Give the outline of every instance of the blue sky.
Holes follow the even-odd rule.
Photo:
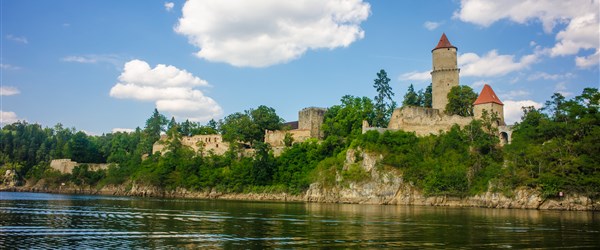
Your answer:
[[[1,111],[3,124],[20,120],[52,127],[58,123],[94,134],[143,126],[155,107],[162,113],[179,121],[187,119],[204,122],[261,105],[273,107],[287,121],[297,120],[297,111],[308,106],[327,107],[338,104],[343,95],[374,97],[373,81],[381,68],[387,71],[398,103],[411,83],[417,89],[425,88],[430,81],[431,53],[443,32],[458,49],[461,84],[471,86],[478,93],[486,82],[490,84],[504,103],[507,123],[518,120],[521,105],[540,107],[555,91],[572,98],[586,87],[599,88],[600,35],[599,20],[599,1],[507,0],[498,5],[495,0],[430,1],[396,1],[322,0],[292,1],[269,0],[253,1],[92,1],[58,0],[53,1],[1,0]]]

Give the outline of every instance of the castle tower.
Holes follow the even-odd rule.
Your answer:
[[[323,132],[321,128],[324,120],[324,115],[327,109],[321,108],[311,107],[302,109],[299,113],[298,129],[305,130],[310,130],[310,137],[315,138],[322,139],[324,136]]]
[[[504,118],[503,107],[503,103],[499,99],[491,87],[487,84],[485,84],[481,92],[475,102],[473,103],[474,107],[474,117],[477,119],[481,119],[483,110],[487,110],[488,114],[495,113],[498,115],[499,120],[497,125],[500,126],[505,125]]]
[[[453,86],[459,86],[459,69],[457,66],[457,48],[450,43],[445,34],[442,34],[439,42],[436,47],[432,51],[432,60],[433,68],[431,73],[432,77],[432,108],[437,109],[443,112],[448,102],[447,96]]]

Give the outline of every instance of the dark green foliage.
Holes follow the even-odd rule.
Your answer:
[[[374,99],[375,102],[374,107],[374,116],[372,119],[372,125],[378,127],[387,127],[390,118],[393,111],[396,107],[396,103],[392,98],[394,94],[391,87],[389,85],[390,80],[387,76],[386,71],[382,69],[377,73],[377,77],[374,81],[373,87],[377,90],[377,94]]]
[[[336,176],[341,175],[345,182],[362,182],[371,177],[356,163],[343,170],[347,149],[351,147],[383,155],[381,172],[393,167],[403,173],[403,178],[430,195],[464,196],[484,192],[489,188],[509,194],[516,188],[524,186],[539,189],[547,197],[555,196],[559,192],[572,192],[600,198],[600,95],[597,89],[587,88],[581,95],[569,100],[558,94],[554,95],[543,109],[527,108],[521,122],[514,127],[512,143],[503,147],[498,146],[497,129],[494,125],[497,117],[484,113],[483,119],[474,121],[463,128],[455,126],[443,134],[418,137],[413,133],[401,131],[380,133],[374,130],[361,134],[362,120],[372,121],[375,116],[374,106],[369,98],[343,96],[340,105],[333,106],[326,112],[323,128],[327,137],[322,141],[310,140],[299,143],[285,142],[289,146],[278,158],[274,157],[268,145],[263,143],[256,129],[278,129],[282,124],[273,109],[264,106],[228,116],[221,124],[221,129],[230,140],[242,138],[253,146],[255,153],[252,157],[243,155],[235,147],[222,156],[195,152],[181,143],[181,137],[195,134],[199,131],[214,132],[216,122],[210,122],[204,126],[187,121],[178,123],[172,120],[166,132],[167,153],[150,155],[142,161],[142,155],[147,152],[148,142],[153,141],[167,123],[156,111],[148,121],[144,130],[138,129],[131,133],[112,133],[99,136],[89,136],[74,129],[65,129],[59,124],[53,128],[43,128],[39,125],[20,122],[4,126],[0,132],[0,165],[5,169],[15,170],[19,179],[45,179],[49,185],[56,187],[64,182],[95,186],[130,183],[151,185],[168,189],[185,188],[189,190],[216,190],[224,192],[287,192],[297,194],[304,193],[311,183],[318,182],[326,186],[337,185]],[[85,163],[74,169],[73,174],[63,175],[48,167],[51,159],[70,157],[83,162],[115,162],[105,171],[91,171]]]
[[[335,136],[346,138],[350,141],[357,136],[361,134],[362,130],[362,121],[365,120],[371,124],[375,116],[374,106],[371,100],[367,97],[356,97],[347,95],[341,98],[341,105],[335,105],[329,108],[325,114],[323,127],[322,128],[326,137]]]
[[[260,142],[264,141],[264,136],[265,130],[276,130],[281,129],[283,121],[276,113],[274,109],[263,105],[262,105],[255,109],[246,110],[244,113],[237,112],[226,117],[220,126],[220,131],[223,136],[223,139],[229,142],[244,142],[252,146],[256,142]]]
[[[473,116],[473,104],[477,98],[477,95],[470,86],[460,85],[452,88],[448,94],[448,103],[445,108],[445,113],[452,115],[458,115],[466,117],[469,116]]]
[[[416,93],[414,89],[413,84],[410,84],[408,88],[407,92],[404,96],[404,98],[402,104],[403,108],[405,106],[422,106],[421,102],[420,95]],[[421,91],[420,93],[422,95],[423,95]]]
[[[558,192],[578,192],[594,197],[600,196],[600,119],[599,104],[600,94],[597,89],[586,88],[580,96],[567,100],[560,94],[554,94],[551,100],[540,110],[530,107],[525,108],[525,114],[521,122],[515,126],[512,143],[506,146],[508,164],[512,170],[513,178],[529,185],[540,187],[546,196],[556,196]]]

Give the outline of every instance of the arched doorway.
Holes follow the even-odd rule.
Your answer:
[[[504,145],[508,144],[508,134],[505,132],[500,132],[500,141],[502,145]]]

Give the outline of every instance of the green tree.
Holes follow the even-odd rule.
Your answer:
[[[378,74],[377,72],[377,77],[374,81],[373,87],[377,90],[377,94],[374,99],[375,103],[375,115],[372,122],[372,125],[378,127],[387,127],[390,118],[392,113],[396,106],[395,102],[392,98],[394,94],[391,87],[389,85],[390,80],[387,75],[386,71],[382,69]]]
[[[406,93],[404,96],[404,98],[402,104],[403,108],[405,106],[421,106],[420,101],[420,95],[416,93],[414,89],[413,84],[410,84]]]
[[[446,106],[445,111],[447,114],[465,116],[463,117],[473,116],[473,104],[477,98],[477,94],[473,90],[471,87],[467,86],[459,85],[461,86],[456,86],[451,89],[447,96],[448,98],[448,103]]]
[[[329,108],[325,114],[324,121],[322,128],[326,137],[334,136],[351,139],[361,134],[362,132],[362,121],[365,120],[372,124],[375,115],[374,110],[374,106],[370,98],[366,97],[356,97],[348,95],[342,97],[340,105],[335,105]]]
[[[142,152],[150,154],[152,151],[152,146],[155,142],[159,140],[161,132],[165,131],[165,126],[168,122],[167,118],[163,115],[159,113],[157,109],[154,109],[152,116],[146,121],[146,125],[144,129],[144,137],[142,145]]]
[[[263,105],[262,105],[255,109],[246,110],[244,113],[237,112],[226,117],[221,124],[220,129],[224,140],[231,142],[241,141],[253,146],[256,142],[260,142],[264,141],[264,136],[265,130],[277,130],[281,128],[283,120],[277,115],[274,109]]]
[[[430,83],[426,88],[426,89],[423,95],[422,100],[423,101],[422,106],[426,108],[431,108],[432,106],[432,84]]]

